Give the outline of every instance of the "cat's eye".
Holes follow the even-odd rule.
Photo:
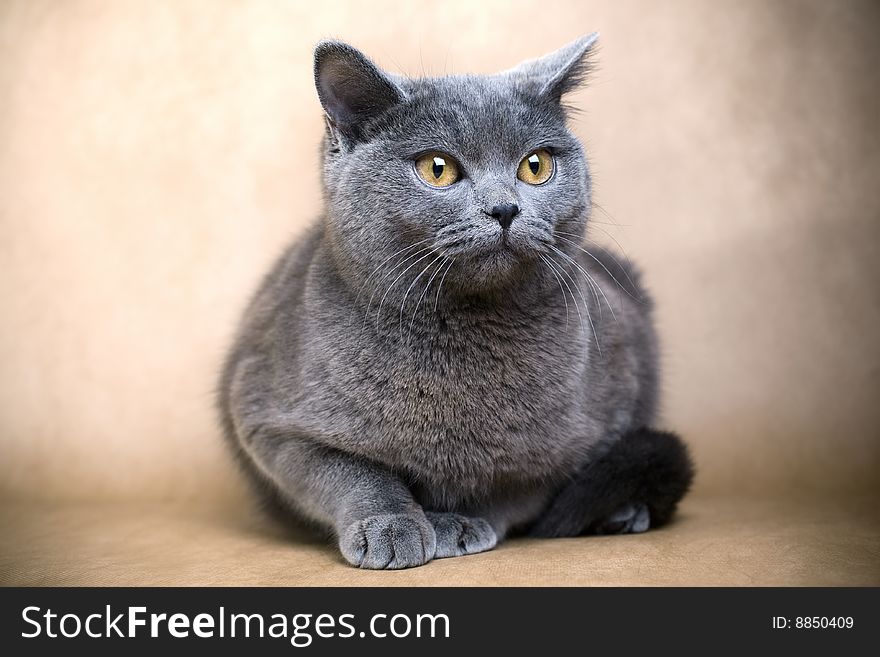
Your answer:
[[[522,181],[532,185],[539,185],[548,181],[553,174],[554,168],[553,156],[545,149],[538,149],[522,159],[518,167],[517,176]]]
[[[425,182],[434,187],[447,187],[458,181],[461,177],[458,165],[452,157],[444,153],[438,152],[429,152],[418,157],[415,163],[415,167],[418,174]]]

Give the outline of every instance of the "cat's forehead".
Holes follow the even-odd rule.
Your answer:
[[[559,138],[566,135],[564,114],[558,105],[544,102],[531,91],[504,75],[484,76],[463,75],[434,78],[407,79],[400,84],[407,96],[396,123],[414,141],[436,141],[438,146],[455,146],[459,152],[469,153],[476,157],[484,151],[487,144],[508,146],[511,156],[518,156],[520,150],[538,142]]]
[[[400,83],[409,98],[428,98],[448,102],[466,103],[477,106],[494,102],[501,99],[510,99],[522,94],[522,88],[508,76],[499,75],[452,75],[436,77],[405,78]]]

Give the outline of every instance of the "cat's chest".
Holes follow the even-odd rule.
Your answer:
[[[405,340],[379,336],[334,351],[320,391],[323,409],[348,426],[333,437],[343,447],[423,476],[474,481],[482,476],[506,477],[528,463],[537,469],[552,469],[567,461],[574,419],[583,382],[583,365],[571,344],[553,343],[541,326],[522,327],[502,321],[449,321],[435,331]]]
[[[390,341],[379,336],[363,347],[351,361],[347,374],[350,384],[357,386],[380,406],[386,415],[401,420],[427,421],[433,414],[449,422],[463,423],[462,411],[466,409],[490,411],[509,425],[514,424],[541,400],[562,394],[575,383],[576,366],[566,345],[553,344],[538,326],[520,330],[503,322],[470,320],[449,320],[432,332]],[[467,418],[484,426],[492,421],[483,414]]]

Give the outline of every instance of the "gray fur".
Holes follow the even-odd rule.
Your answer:
[[[398,568],[490,549],[506,535],[535,521],[561,488],[606,445],[653,420],[657,382],[656,345],[648,303],[632,269],[602,250],[580,248],[591,206],[590,173],[581,144],[566,127],[563,95],[584,79],[594,38],[592,34],[550,55],[496,75],[411,79],[385,74],[354,48],[338,42],[322,42],[316,49],[316,86],[327,115],[323,170],[326,210],[319,222],[284,254],[251,302],[221,378],[219,403],[226,434],[242,463],[274,505],[333,533],[348,562],[367,568]],[[447,189],[433,189],[416,177],[413,158],[429,149],[450,153],[461,165],[466,177]],[[518,161],[539,146],[552,150],[557,170],[548,183],[532,187],[516,179]],[[502,226],[486,213],[502,202],[520,207],[502,247]],[[617,518],[637,531],[647,526],[638,499]]]

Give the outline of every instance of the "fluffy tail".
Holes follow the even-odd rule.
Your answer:
[[[673,515],[678,503],[688,491],[694,477],[694,468],[686,446],[676,434],[643,428],[627,434],[614,443],[603,453],[586,464],[573,480],[564,486],[529,531],[531,536],[548,537],[574,536],[586,533],[606,533],[607,522],[623,509],[632,506],[646,506],[650,516],[650,527],[657,527],[667,522]]]

